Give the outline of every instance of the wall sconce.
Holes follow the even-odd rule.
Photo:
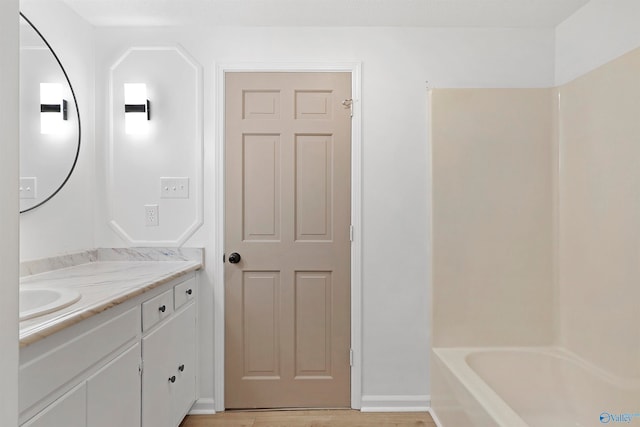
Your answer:
[[[40,88],[41,134],[52,134],[59,133],[64,120],[67,120],[67,101],[62,98],[62,85],[58,83],[41,83]]]
[[[150,102],[147,98],[147,93],[146,84],[132,83],[124,83],[125,113],[125,130],[126,134],[143,134],[147,132],[148,128],[148,122],[150,119]]]

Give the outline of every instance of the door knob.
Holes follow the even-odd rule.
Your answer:
[[[239,263],[241,259],[241,255],[236,252],[234,252],[229,255],[229,262],[233,264]]]

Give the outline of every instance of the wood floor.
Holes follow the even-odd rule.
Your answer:
[[[427,412],[395,413],[364,413],[353,410],[305,410],[303,411],[229,411],[211,415],[196,415],[186,417],[180,427],[216,427],[220,426],[229,427],[323,427],[328,426],[335,427],[412,427],[416,426],[437,427]]]

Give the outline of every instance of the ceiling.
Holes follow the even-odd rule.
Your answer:
[[[236,25],[265,26],[390,26],[449,27],[515,27],[520,28],[543,27],[555,27],[590,0],[63,0],[81,16],[96,26],[198,25],[211,26]]]

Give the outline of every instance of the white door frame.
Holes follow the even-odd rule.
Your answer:
[[[225,160],[224,156],[225,114],[225,73],[230,72],[350,72],[352,76],[352,86],[353,112],[351,142],[351,223],[353,227],[353,239],[351,249],[351,346],[353,353],[353,361],[351,369],[351,408],[361,409],[362,367],[362,239],[362,172],[361,63],[243,63],[219,63],[216,68],[216,98],[215,124],[216,128],[214,185],[215,189],[215,220],[214,241],[215,248],[213,272],[214,290],[214,405],[216,411],[224,411],[224,380],[225,328],[224,299],[225,295],[223,254],[224,250],[224,192]]]

